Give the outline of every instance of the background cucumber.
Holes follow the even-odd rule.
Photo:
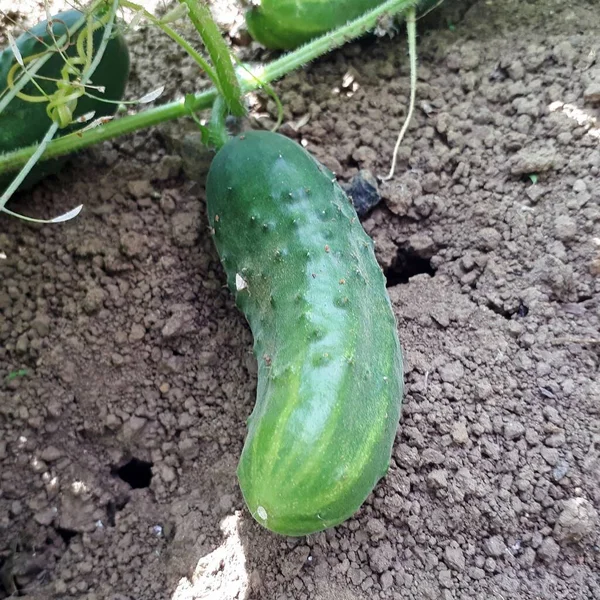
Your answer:
[[[382,4],[386,0],[261,0],[246,11],[246,21],[250,35],[257,41],[270,49],[291,50],[356,18]],[[415,5],[422,15],[437,5],[440,0],[421,0]],[[385,21],[381,23],[384,29],[389,26]]]
[[[374,255],[372,241],[363,230],[352,205],[332,175],[296,142],[272,132],[248,132],[227,142],[214,159],[207,180],[207,206],[215,243],[228,277],[228,283],[252,329],[259,370],[256,405],[248,421],[248,433],[237,472],[244,498],[254,518],[267,528],[286,535],[306,535],[340,523],[357,510],[387,470],[400,414],[403,391],[402,354],[384,277]]]
[[[51,123],[46,111],[46,103],[33,103],[15,97],[0,114],[0,154],[37,143],[42,139]],[[119,33],[109,41],[102,59],[92,77],[93,86],[105,86],[104,94],[94,89],[93,94],[112,101],[117,101],[123,98],[130,68],[129,54],[124,38]],[[15,42],[23,58],[39,53],[55,46],[47,26],[48,22],[43,21],[18,37]],[[95,118],[112,115],[117,111],[117,105],[83,96],[78,100],[75,118],[95,110]],[[30,173],[21,188],[31,186],[46,175],[58,172],[68,158],[39,162]],[[54,34],[59,39],[83,14],[76,9],[55,14],[52,18],[56,21],[53,27]],[[0,94],[6,89],[8,73],[16,61],[12,50],[8,46],[0,55]],[[56,79],[60,79],[65,60],[57,53],[36,73],[40,76]],[[51,94],[56,91],[56,82],[40,79],[36,80],[46,93]],[[59,131],[61,136],[83,127],[86,123],[76,123]],[[99,46],[104,31],[102,27],[93,34],[94,50]],[[22,90],[25,94],[40,95],[38,89],[30,82]],[[77,54],[75,46],[77,32],[66,51],[66,55],[73,57]],[[0,176],[0,191],[13,177]]]
[[[261,0],[259,4],[249,9],[246,14],[246,22],[251,36],[268,48],[277,49],[293,49],[320,35],[357,17],[382,3],[386,0]]]

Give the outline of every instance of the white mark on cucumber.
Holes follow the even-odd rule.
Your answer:
[[[264,507],[260,506],[258,506],[257,509],[257,514],[262,520],[266,521],[268,517],[267,513]]]
[[[214,218],[215,222],[219,222],[220,220],[220,218],[218,214],[216,214]]]
[[[238,292],[244,290],[248,288],[248,285],[245,279],[244,279],[238,272],[235,277],[235,281],[236,289]]]

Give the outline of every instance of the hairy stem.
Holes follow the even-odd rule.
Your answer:
[[[210,9],[202,2],[198,0],[178,0],[189,8],[189,17],[196,29],[210,56],[217,74],[218,80],[213,82],[223,97],[230,113],[236,116],[243,116],[245,112],[240,86],[232,63],[230,51],[212,17]]]

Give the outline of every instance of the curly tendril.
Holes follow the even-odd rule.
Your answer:
[[[46,112],[52,121],[58,123],[60,128],[65,128],[73,122],[73,114],[76,109],[78,99],[86,93],[85,88],[80,81],[83,72],[90,67],[93,59],[93,34],[99,29],[106,25],[111,15],[107,12],[101,19],[95,20],[90,14],[87,18],[85,27],[79,33],[76,40],[77,55],[73,57],[66,56],[64,49],[54,49],[49,51],[58,52],[62,55],[65,62],[61,70],[61,79],[56,82],[57,90],[51,94],[46,94],[33,78],[32,81],[40,91],[40,95],[27,94],[20,91],[15,96],[24,101],[34,103],[47,102]],[[19,70],[24,68],[28,64],[46,53],[42,52],[22,59],[23,66],[17,62],[11,68],[7,77],[7,84],[10,89],[14,88],[14,81]]]

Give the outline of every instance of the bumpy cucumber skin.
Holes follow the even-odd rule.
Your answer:
[[[32,103],[15,97],[0,114],[0,154],[37,143],[42,139],[51,123],[46,111],[47,103]],[[113,37],[108,43],[102,59],[93,74],[92,81],[93,85],[106,87],[103,93],[93,89],[93,94],[112,101],[117,101],[123,98],[130,70],[130,57],[124,38],[120,34]],[[24,58],[41,52],[54,43],[47,29],[47,21],[42,21],[16,39],[16,44]],[[79,100],[74,114],[75,118],[95,110],[95,118],[112,115],[117,111],[117,105],[101,102],[83,95]],[[47,175],[57,173],[68,158],[62,158],[38,163],[20,189],[26,189]],[[69,10],[57,14],[52,17],[56,22],[53,28],[56,37],[60,38],[83,14],[77,10]],[[8,46],[0,55],[0,93],[7,87],[7,76],[15,61],[15,56]],[[57,54],[51,58],[38,70],[37,75],[58,79],[64,62],[61,56]],[[37,83],[49,94],[56,92],[56,83],[39,78]],[[58,135],[63,135],[84,127],[86,123],[76,124],[60,130]],[[93,33],[94,49],[98,48],[104,32],[102,28]],[[39,96],[40,91],[29,82],[22,91],[27,94]],[[72,44],[66,51],[67,56],[76,56],[75,44],[77,32],[71,39]],[[1,192],[15,175],[10,176],[0,176],[0,190]],[[43,42],[37,40],[36,37],[41,38]]]
[[[341,523],[355,513],[388,468],[403,397],[402,355],[394,317],[381,270],[375,258],[372,241],[363,230],[352,205],[332,174],[298,144],[283,136],[269,132],[248,132],[229,141],[216,155],[207,178],[207,206],[214,239],[237,304],[247,318],[254,337],[254,351],[258,361],[257,403],[248,421],[248,433],[238,467],[238,480],[249,510],[258,522],[272,531],[291,536],[307,535]]]
[[[353,19],[383,3],[386,0],[261,0],[260,4],[249,9],[246,14],[246,22],[250,33],[253,38],[268,48],[287,50],[293,49],[324,33]]]

